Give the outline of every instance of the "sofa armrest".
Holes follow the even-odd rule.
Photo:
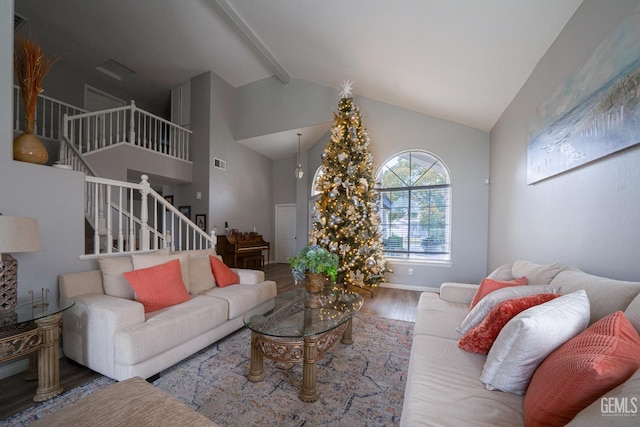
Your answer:
[[[145,322],[144,306],[140,303],[135,301],[100,294],[90,294],[76,297],[74,306],[63,313],[63,348],[66,356],[87,367],[109,377],[114,378],[115,354],[115,332],[133,325]]]
[[[259,270],[243,269],[235,268],[231,268],[231,270],[238,274],[240,283],[243,284],[255,284],[265,281],[265,275],[263,271]]]
[[[59,275],[58,280],[59,293],[60,297],[68,299],[73,299],[80,295],[91,294],[100,294],[104,293],[102,278],[102,274],[100,270],[92,270],[83,272],[63,274]]]
[[[441,285],[440,290],[440,298],[447,301],[453,302],[470,304],[478,288],[478,285],[447,282]]]

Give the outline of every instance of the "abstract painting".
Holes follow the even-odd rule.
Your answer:
[[[539,106],[529,126],[530,139],[527,148],[527,184],[534,183],[640,143],[640,6],[633,13],[625,18],[620,24],[595,50],[586,62],[571,74],[567,80],[554,91],[553,95]]]

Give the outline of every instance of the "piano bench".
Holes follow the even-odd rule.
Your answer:
[[[263,270],[264,266],[264,255],[260,254],[255,254],[257,255],[253,255],[245,256],[241,258],[243,262],[243,268],[248,268],[248,262],[249,264],[250,265],[257,265],[259,270]]]

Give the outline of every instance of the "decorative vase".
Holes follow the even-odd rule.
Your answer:
[[[35,134],[34,131],[35,120],[27,117],[25,125],[25,131],[13,140],[13,156],[15,160],[38,164],[45,164],[48,160],[48,153],[46,147]]]
[[[305,305],[306,308],[322,308],[322,302],[320,296],[325,284],[326,280],[326,275],[322,273],[307,273],[306,288],[308,295]]]

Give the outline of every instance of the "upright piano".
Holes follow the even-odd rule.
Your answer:
[[[222,256],[225,264],[230,267],[243,268],[253,268],[262,269],[265,263],[262,252],[266,250],[267,254],[266,263],[270,258],[270,243],[265,241],[261,235],[253,233],[237,233],[230,235],[221,235],[217,236],[217,245],[216,250],[218,254]]]

